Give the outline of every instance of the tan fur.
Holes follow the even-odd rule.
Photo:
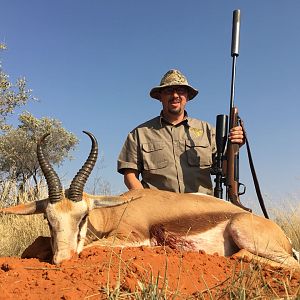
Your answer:
[[[73,202],[69,200],[66,198],[63,199],[59,202],[57,203],[56,208],[58,210],[63,212],[67,212],[72,211],[73,206]]]
[[[10,213],[36,213],[33,208],[45,214],[52,228],[52,241],[54,256],[53,261],[57,264],[64,260],[69,259],[73,252],[81,253],[83,247],[95,242],[101,244],[107,239],[116,246],[167,245],[173,248],[196,251],[203,250],[208,253],[217,253],[228,256],[234,254],[240,250],[244,250],[255,255],[288,267],[299,269],[299,265],[292,256],[292,249],[289,241],[278,225],[271,221],[248,212],[228,202],[206,195],[178,194],[164,191],[140,189],[130,191],[119,196],[94,196],[84,193],[82,201],[74,202],[65,199],[57,203],[49,203],[47,199],[39,201],[29,207],[6,208],[3,212]]]

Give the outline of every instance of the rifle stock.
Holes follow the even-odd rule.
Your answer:
[[[227,156],[226,176],[227,196],[231,202],[235,204],[240,201],[238,201],[239,169],[239,145],[231,143],[229,139],[228,141],[227,150],[226,158]],[[237,126],[238,118],[238,114],[237,116],[238,111],[236,107],[235,106],[232,110],[230,117],[230,122],[232,126],[229,130],[234,127]]]
[[[239,182],[239,145],[233,143],[228,139],[227,145],[226,162],[227,160],[226,167],[226,176],[225,174],[226,182],[225,182],[227,189],[227,200],[240,207],[246,210],[251,212],[252,210],[242,205],[240,201],[239,196],[245,193],[245,186]],[[239,124],[238,110],[237,107],[232,107],[230,114],[230,126],[229,130],[234,127],[238,126]],[[244,191],[240,193],[240,186],[244,186]]]

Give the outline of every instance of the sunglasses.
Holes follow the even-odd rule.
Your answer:
[[[184,95],[184,94],[188,93],[188,91],[186,87],[182,86],[177,86],[179,87],[171,87],[165,88],[161,91],[164,93],[168,95],[171,95],[175,93],[175,92],[180,95]]]

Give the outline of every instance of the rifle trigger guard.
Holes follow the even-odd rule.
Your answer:
[[[243,183],[239,183],[238,190],[238,194],[239,196],[245,194],[246,191],[246,187]],[[241,185],[243,188],[243,189],[241,192],[240,189]]]

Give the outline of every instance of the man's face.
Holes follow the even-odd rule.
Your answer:
[[[161,96],[160,100],[162,103],[164,116],[166,117],[171,116],[169,117],[179,116],[183,114],[184,114],[185,107],[186,103],[188,100],[188,91],[186,87],[184,86],[172,86],[170,87],[164,88],[161,92]]]

